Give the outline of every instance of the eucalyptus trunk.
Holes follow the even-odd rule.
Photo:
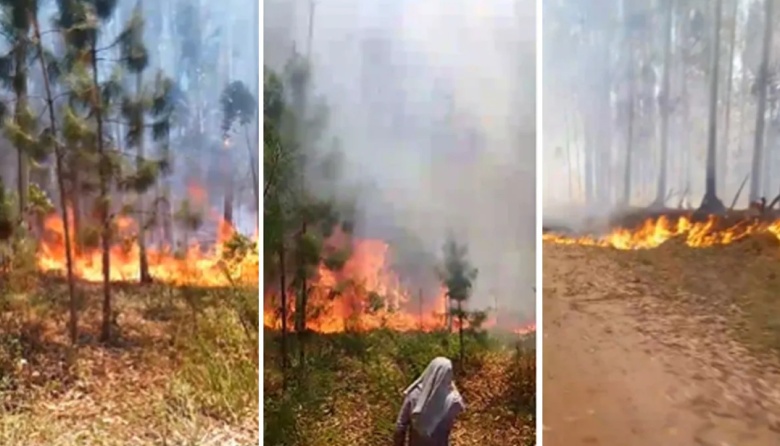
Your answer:
[[[733,0],[732,21],[728,62],[728,66],[726,98],[723,139],[721,143],[721,147],[718,165],[718,181],[723,191],[728,185],[728,168],[730,140],[731,113],[732,93],[733,86],[734,58],[736,43],[736,38],[737,18],[740,0]]]
[[[670,91],[670,78],[672,57],[671,52],[673,29],[673,12],[675,4],[675,0],[667,0],[668,3],[666,11],[666,29],[664,47],[664,65],[662,77],[662,84],[660,102],[660,112],[661,116],[660,131],[660,146],[661,150],[660,159],[659,174],[656,193],[655,205],[661,207],[665,207],[665,200],[667,192],[667,175],[669,136],[670,100],[669,89]]]
[[[761,176],[763,164],[764,141],[765,135],[765,118],[767,102],[767,81],[769,73],[769,63],[772,38],[772,28],[773,6],[774,0],[765,0],[764,30],[762,46],[762,56],[759,69],[757,86],[758,88],[758,98],[751,173],[749,196],[750,202],[755,201],[761,196]]]
[[[709,114],[706,171],[705,194],[700,207],[700,210],[706,213],[720,213],[725,211],[725,207],[717,195],[716,185],[717,129],[717,112],[718,90],[720,50],[720,34],[722,18],[722,0],[717,0],[715,7],[715,21],[713,29],[713,36],[710,89],[709,94]]]

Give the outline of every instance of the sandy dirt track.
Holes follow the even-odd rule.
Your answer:
[[[544,445],[549,446],[603,445],[609,446],[704,445],[780,445],[780,367],[771,359],[757,359],[728,334],[728,319],[696,310],[696,296],[676,297],[683,291],[670,285],[654,283],[638,272],[647,265],[637,264],[631,254],[608,249],[546,244],[544,248],[543,339]]]

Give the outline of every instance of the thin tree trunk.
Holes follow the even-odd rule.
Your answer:
[[[732,13],[733,21],[731,28],[731,36],[729,54],[729,67],[727,77],[726,106],[725,112],[723,140],[721,143],[721,147],[718,166],[718,174],[719,184],[725,189],[728,185],[728,171],[727,167],[729,158],[730,136],[731,112],[731,104],[733,84],[734,58],[736,42],[736,37],[737,17],[740,0],[733,0],[734,4]]]
[[[14,50],[14,60],[15,70],[13,82],[13,87],[16,95],[15,114],[15,123],[21,127],[22,131],[27,131],[24,115],[27,111],[28,103],[28,75],[27,54],[28,32],[26,31],[16,36],[16,47]],[[17,161],[18,175],[17,188],[19,211],[19,219],[26,222],[26,216],[28,204],[29,187],[30,165],[29,155],[25,151],[24,147],[17,147]]]
[[[152,278],[149,271],[149,265],[147,253],[146,232],[147,221],[148,219],[145,192],[141,191],[138,195],[139,216],[140,214],[138,233],[139,259],[140,283],[152,283]],[[138,141],[137,168],[141,168],[145,158],[145,138],[143,110],[141,114],[140,130],[141,129]],[[143,107],[143,75],[139,72],[136,76],[136,94],[139,107]]]
[[[463,324],[464,316],[462,308],[462,301],[458,299],[458,307],[459,329],[460,356],[460,365],[462,370],[464,363],[464,353],[463,330]]]
[[[76,346],[78,339],[78,305],[73,270],[73,255],[71,241],[70,221],[67,210],[66,188],[64,183],[63,170],[63,154],[58,137],[57,124],[54,109],[54,104],[48,72],[43,56],[40,27],[37,18],[34,14],[30,14],[31,21],[33,26],[38,59],[40,63],[46,95],[46,99],[51,131],[54,136],[55,167],[60,201],[61,215],[63,225],[69,300],[69,331],[71,343]]]
[[[717,104],[718,92],[720,35],[722,8],[722,0],[717,0],[715,7],[715,23],[713,29],[713,41],[710,90],[709,98],[710,102],[709,107],[708,139],[706,169],[705,194],[699,210],[709,213],[720,213],[725,211],[725,207],[717,196],[716,183],[717,131]]]
[[[250,138],[248,126],[245,126],[245,131],[247,148],[250,164],[250,170],[253,182],[253,190],[255,201],[255,209],[257,221],[256,220],[257,228],[259,228],[259,208],[260,204],[259,191],[259,184],[260,182],[257,170],[257,161],[255,160]]]
[[[669,132],[670,98],[669,92],[670,88],[670,77],[672,57],[671,56],[671,49],[673,30],[673,12],[675,4],[675,0],[667,0],[668,4],[666,12],[666,21],[667,31],[665,36],[664,53],[664,65],[662,79],[661,100],[660,111],[661,115],[660,132],[661,143],[660,146],[661,150],[659,172],[658,187],[656,191],[655,205],[661,207],[665,206],[665,199],[667,192],[667,175]]]
[[[759,69],[757,86],[759,87],[755,131],[749,197],[750,202],[756,201],[761,194],[761,172],[763,165],[764,137],[765,129],[765,120],[767,96],[767,88],[768,68],[772,38],[773,0],[765,0],[765,25],[762,47],[762,57]]]
[[[108,156],[105,152],[103,136],[104,125],[103,121],[102,98],[99,81],[98,68],[97,41],[96,37],[92,40],[91,55],[92,75],[95,103],[95,115],[97,127],[96,141],[99,159],[99,211],[102,227],[101,241],[102,249],[103,297],[101,336],[101,341],[108,342],[111,338],[112,315],[111,284],[110,270],[111,266],[110,252],[111,240],[111,219],[110,212],[109,179],[110,173]]]
[[[285,377],[288,363],[287,344],[287,317],[288,319],[287,310],[288,306],[287,299],[287,290],[286,275],[285,248],[282,241],[278,250],[278,254],[280,265],[280,283],[281,305],[282,328],[281,343],[282,369]]]
[[[565,117],[565,131],[566,143],[565,150],[567,163],[568,173],[569,201],[573,202],[574,198],[573,179],[573,170],[571,154],[571,138],[572,138],[569,119],[569,113],[567,112],[564,117]]]
[[[632,183],[631,179],[632,167],[634,126],[635,114],[635,95],[634,60],[633,49],[629,43],[629,64],[628,75],[629,89],[628,96],[628,118],[626,137],[626,158],[625,162],[623,183],[624,189],[623,206],[629,207],[632,193],[631,187]]]

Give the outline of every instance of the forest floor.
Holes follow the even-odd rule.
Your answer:
[[[655,249],[631,251],[545,243],[543,265],[544,395],[543,433],[546,446],[687,444],[694,445],[761,445],[780,444],[780,311],[776,296],[780,285],[780,247],[774,235],[755,235],[729,245],[693,250],[674,238]]]
[[[101,285],[80,283],[78,287],[83,294],[80,328],[82,334],[78,351],[73,351],[67,337],[67,289],[62,280],[33,275],[21,276],[12,274],[0,280],[0,444],[8,446],[143,445],[256,445],[259,439],[257,394],[258,388],[257,332],[245,329],[242,319],[258,318],[257,289],[213,289],[177,288],[161,285],[116,284],[114,288],[116,317],[115,338],[109,346],[96,342],[100,324]]]
[[[402,392],[436,356],[458,357],[458,337],[440,333],[403,333],[379,330],[367,333],[346,333],[331,335],[316,335],[306,343],[306,369],[303,373],[298,367],[289,370],[287,389],[283,390],[279,350],[279,333],[266,330],[264,356],[264,443],[271,446],[371,446],[391,443],[396,419],[403,400]],[[535,358],[532,335],[520,344],[513,334],[511,340],[472,336],[466,338],[465,363],[461,368],[456,364],[456,382],[465,400],[466,410],[456,422],[450,443],[454,446],[519,446],[535,444]],[[292,344],[289,351],[296,352],[297,346]]]

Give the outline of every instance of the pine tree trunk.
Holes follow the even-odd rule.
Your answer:
[[[146,228],[148,219],[145,192],[142,191],[138,193],[138,212],[139,216],[138,223],[139,268],[141,283],[152,283],[152,278],[149,271],[149,265],[147,253]],[[145,135],[143,113],[141,111],[140,134],[138,138],[137,168],[141,168],[145,158]],[[141,72],[136,75],[136,94],[139,107],[143,107],[142,103],[143,99],[143,76]]]
[[[78,303],[75,288],[75,283],[73,271],[73,255],[71,243],[71,236],[70,221],[67,211],[66,189],[63,174],[63,153],[59,141],[55,136],[54,144],[56,176],[60,200],[61,217],[63,222],[69,301],[69,331],[71,343],[75,345],[78,341]],[[57,126],[54,109],[54,104],[48,72],[43,56],[40,27],[36,17],[31,13],[31,20],[34,30],[37,53],[41,68],[46,96],[47,110],[53,135],[58,135]]]
[[[27,45],[28,33],[26,32],[22,35],[17,37],[16,48],[14,51],[14,60],[15,70],[13,82],[13,87],[16,95],[15,114],[15,121],[22,131],[27,131],[23,117],[27,110],[28,104],[28,92]],[[25,221],[28,204],[30,165],[29,156],[22,147],[17,147],[17,156],[18,180],[17,188],[19,211],[19,220]]]
[[[460,355],[460,364],[462,369],[464,362],[464,353],[463,330],[463,324],[464,316],[462,308],[462,301],[458,299],[458,308],[459,330],[459,341],[460,347],[459,351]]]
[[[287,301],[286,276],[285,272],[286,268],[284,243],[281,242],[278,251],[278,256],[280,264],[280,284],[281,306],[282,329],[281,338],[281,359],[282,369],[286,379],[287,362],[288,360],[287,349],[287,308],[288,306]]]
[[[91,43],[91,52],[92,77],[95,101],[95,115],[97,127],[97,135],[96,139],[99,161],[99,200],[98,207],[102,227],[101,234],[103,289],[102,322],[100,338],[102,342],[110,342],[113,319],[111,292],[111,279],[110,275],[111,265],[110,253],[111,239],[111,224],[109,186],[110,174],[109,165],[110,161],[104,146],[104,133],[102,99],[100,88],[98,71],[97,38],[95,37]]]

